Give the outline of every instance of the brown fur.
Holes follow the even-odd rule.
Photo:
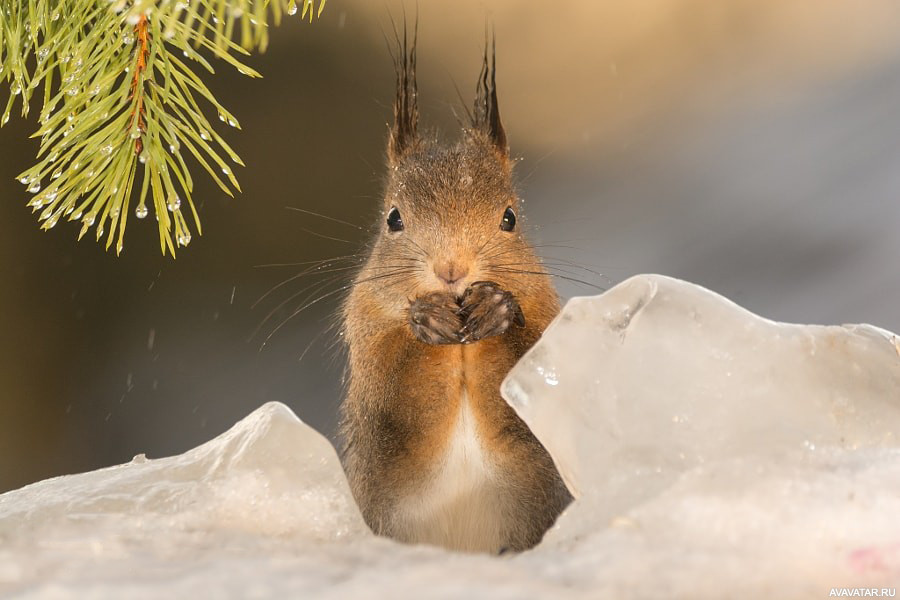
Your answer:
[[[485,58],[473,122],[457,145],[444,147],[418,136],[415,94],[415,43],[409,53],[404,39],[398,60],[398,96],[388,148],[389,173],[384,200],[384,217],[395,206],[401,213],[405,227],[402,232],[390,233],[383,219],[369,257],[359,274],[343,309],[344,335],[349,351],[349,387],[342,409],[343,459],[352,489],[367,522],[375,532],[411,542],[433,542],[457,549],[496,552],[506,549],[523,550],[535,545],[571,499],[546,451],[499,394],[500,383],[509,370],[538,337],[560,308],[550,279],[521,232],[520,203],[513,186],[505,135],[499,117],[492,71]],[[450,531],[434,540],[405,519],[401,505],[423,491],[440,470],[465,400],[474,419],[478,438],[496,475],[501,497],[499,535],[478,543],[458,541]],[[469,343],[428,344],[415,337],[410,324],[409,303],[437,290],[458,295],[473,282],[492,281],[515,298],[525,319],[524,327],[513,323],[504,333]],[[452,290],[434,275],[438,264],[452,264],[469,272]],[[506,207],[512,207],[520,222],[512,233],[499,228]]]

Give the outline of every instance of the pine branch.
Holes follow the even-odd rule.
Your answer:
[[[264,51],[268,43],[268,20],[279,24],[283,13],[297,14],[296,0],[0,0],[0,82],[10,85],[10,97],[0,119],[0,126],[6,124],[18,98],[22,117],[27,116],[34,93],[43,87],[39,129],[32,137],[41,137],[37,163],[17,178],[33,196],[29,203],[45,230],[54,227],[60,219],[82,222],[79,240],[94,226],[97,240],[121,253],[130,205],[139,220],[153,212],[158,220],[161,251],[175,256],[176,246],[186,246],[193,236],[184,211],[188,207],[196,234],[202,233],[193,195],[193,180],[184,155],[192,157],[228,196],[241,189],[232,168],[244,164],[203,113],[214,110],[222,122],[239,129],[238,120],[216,99],[196,72],[197,65],[212,74],[215,70],[204,55],[221,59],[251,78],[261,76],[238,59],[253,50]],[[320,15],[327,0],[302,0],[302,19]]]

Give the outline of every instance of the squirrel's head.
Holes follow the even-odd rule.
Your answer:
[[[512,166],[506,136],[500,119],[495,81],[495,61],[493,49],[486,48],[473,111],[460,141],[453,145],[441,145],[434,139],[421,137],[418,132],[415,39],[408,52],[405,31],[395,59],[397,71],[397,91],[387,150],[388,173],[383,206],[383,215],[372,251],[371,268],[381,270],[368,273],[372,278],[384,274],[384,284],[397,280],[397,285],[411,296],[431,291],[448,291],[459,296],[474,281],[492,280],[514,291],[527,283],[525,272],[543,271],[521,232],[520,204],[512,180]]]

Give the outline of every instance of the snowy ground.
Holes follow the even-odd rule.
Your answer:
[[[220,436],[182,455],[150,461],[140,456],[127,465],[44,481],[0,496],[0,594],[16,598],[323,597],[328,598],[417,597],[566,598],[595,597],[828,597],[833,588],[897,588],[900,575],[900,344],[893,334],[868,326],[823,327],[780,324],[764,320],[697,286],[655,275],[631,278],[599,297],[573,299],[541,340],[506,379],[503,393],[551,452],[577,499],[537,549],[521,555],[499,557],[451,554],[435,548],[406,546],[372,536],[363,524],[331,444],[280,404],[266,404]]]

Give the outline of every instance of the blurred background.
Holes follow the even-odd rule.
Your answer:
[[[568,259],[603,274],[583,273],[588,285],[558,281],[562,296],[595,293],[639,272],[658,272],[702,284],[763,315],[777,320],[818,323],[867,322],[900,332],[900,4],[892,0],[859,2],[653,0],[540,2],[418,1],[420,106],[424,124],[453,139],[459,132],[453,112],[462,113],[455,85],[470,103],[480,64],[486,19],[496,26],[500,108],[514,154],[524,158],[517,168],[529,224],[545,256]],[[302,278],[278,289],[252,307],[267,290],[302,268],[259,265],[308,261],[357,252],[378,212],[386,131],[393,94],[393,72],[384,37],[403,8],[396,2],[329,0],[321,19],[310,25],[295,18],[274,30],[268,53],[249,59],[265,78],[251,81],[221,65],[209,85],[241,122],[244,130],[223,132],[249,166],[238,173],[244,193],[232,201],[197,173],[204,232],[173,260],[160,256],[154,221],[130,222],[125,252],[119,259],[92,241],[75,242],[79,226],[64,223],[42,233],[14,176],[31,165],[38,145],[28,138],[37,123],[14,118],[0,133],[0,492],[48,477],[129,461],[137,452],[157,457],[184,451],[218,434],[267,400],[282,401],[324,434],[334,436],[343,362],[329,330],[340,294],[327,298],[285,323],[261,350],[263,339],[299,305],[297,300],[277,305],[317,279]],[[298,207],[364,226],[361,230],[287,208]]]

